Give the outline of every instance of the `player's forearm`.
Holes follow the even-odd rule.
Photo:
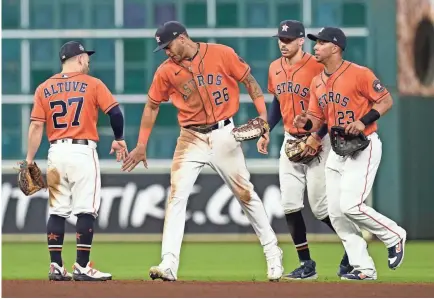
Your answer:
[[[389,94],[383,98],[380,102],[374,104],[372,108],[373,109],[377,110],[379,112],[380,116],[382,116],[388,112],[392,107],[393,103],[393,100],[390,94]]]
[[[280,104],[276,96],[274,96],[274,98],[268,111],[268,121],[270,128],[270,132],[271,132],[273,128],[278,124],[282,117],[280,108]]]
[[[142,144],[146,147],[153,127],[155,123],[159,110],[159,106],[155,104],[154,105],[149,99],[144,109],[142,116],[140,129],[138,143]]]
[[[390,94],[389,94],[383,98],[380,102],[374,104],[371,110],[362,117],[361,116],[360,120],[365,126],[369,125],[373,123],[377,120],[383,115],[387,113],[391,108],[393,104],[393,100]]]
[[[36,121],[32,121],[29,127],[28,140],[28,149],[27,153],[26,160],[29,163],[33,163],[35,155],[36,155],[37,151],[39,148],[42,138],[44,126],[43,122]]]
[[[115,140],[122,140],[124,139],[123,135],[124,127],[124,120],[122,112],[119,107],[120,106],[114,106],[107,114],[109,115],[110,119],[110,123],[114,134]]]
[[[265,101],[261,88],[256,80],[253,76],[254,75],[249,74],[242,82],[245,86],[248,92],[254,103],[259,115],[262,119],[267,120],[267,111],[265,103]]]

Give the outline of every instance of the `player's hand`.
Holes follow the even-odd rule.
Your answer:
[[[134,150],[131,151],[124,161],[121,170],[130,172],[142,161],[145,168],[147,168],[146,153],[146,146],[143,144],[139,143]]]
[[[307,145],[306,145],[303,152],[301,153],[301,157],[310,156],[311,156],[315,155],[316,151],[311,147]]]
[[[111,149],[111,150],[109,154],[114,154],[112,153],[116,152],[116,158],[117,162],[119,162],[125,160],[125,159],[128,154],[127,146],[125,141],[123,140],[115,140],[112,142]]]
[[[293,121],[293,125],[298,128],[303,128],[305,125],[308,119],[307,113],[303,111],[302,113],[296,116],[295,117]]]
[[[354,135],[358,135],[365,130],[365,125],[360,121],[358,120],[349,124],[345,127],[345,133]]]
[[[267,150],[269,142],[269,132],[267,132],[261,137],[260,138],[257,143],[257,148],[259,153],[264,154],[268,154],[268,150]]]

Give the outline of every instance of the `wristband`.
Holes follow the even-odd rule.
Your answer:
[[[366,126],[374,122],[380,118],[380,114],[377,110],[373,109],[370,110],[370,111],[361,118],[360,119],[361,122]]]
[[[319,129],[317,133],[318,137],[320,137],[322,139],[328,132],[328,128],[327,124],[323,124],[321,128]]]
[[[312,119],[308,119],[306,122],[306,123],[303,128],[304,130],[309,131],[312,129],[313,125],[312,121],[310,120]]]

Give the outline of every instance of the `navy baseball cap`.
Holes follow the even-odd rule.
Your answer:
[[[302,37],[305,37],[305,29],[304,25],[300,22],[295,20],[285,20],[280,23],[278,30],[278,33],[272,37],[287,38],[294,39]]]
[[[62,46],[60,50],[59,55],[60,60],[62,63],[68,59],[81,54],[86,53],[90,56],[96,52],[94,51],[86,51],[84,47],[81,43],[74,41],[69,41]]]
[[[161,50],[164,48],[181,34],[186,32],[186,27],[182,24],[180,22],[174,21],[170,21],[165,23],[159,27],[158,28],[155,34],[155,38],[157,42],[158,46],[155,48],[153,52],[156,52]]]
[[[311,40],[315,41],[320,40],[333,43],[334,44],[338,46],[343,50],[345,50],[346,46],[346,37],[344,33],[341,29],[334,27],[325,27],[321,29],[317,35],[312,34],[308,34],[307,37]]]

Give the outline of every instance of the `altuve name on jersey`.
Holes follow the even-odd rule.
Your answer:
[[[87,83],[75,81],[67,81],[65,82],[59,82],[54,85],[54,84],[50,85],[50,87],[46,88],[44,88],[44,98],[48,98],[54,95],[64,92],[68,92],[72,91],[76,92],[85,93],[88,85]]]

